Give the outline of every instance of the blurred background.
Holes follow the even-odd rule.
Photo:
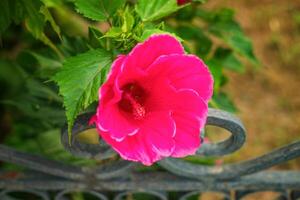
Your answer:
[[[275,148],[291,142],[300,138],[300,34],[300,2],[291,0],[284,1],[276,0],[238,0],[234,1],[230,0],[220,0],[216,1],[210,1],[204,5],[210,8],[223,7],[228,7],[234,9],[236,13],[236,18],[253,42],[255,55],[261,63],[261,67],[257,69],[247,66],[245,73],[239,74],[226,71],[230,80],[224,89],[231,97],[234,101],[238,109],[237,115],[241,118],[248,132],[245,146],[233,156],[236,159],[250,158],[267,152]],[[279,166],[283,168],[294,169],[300,169],[300,160],[298,159]]]
[[[226,72],[230,80],[224,89],[234,101],[239,111],[236,113],[242,120],[248,133],[246,142],[242,149],[224,160],[235,161],[253,157],[263,154],[281,146],[300,139],[300,34],[300,2],[291,0],[284,1],[276,0],[220,0],[216,1],[209,1],[205,6],[211,8],[224,7],[229,7],[235,10],[236,14],[236,18],[252,41],[255,54],[261,63],[260,69],[254,69],[248,65],[245,72],[241,74]],[[287,169],[300,170],[300,160],[296,159],[272,168],[275,169]],[[251,195],[245,199],[276,199],[276,194],[271,192],[261,192],[263,193]],[[214,199],[218,197],[211,194],[207,194],[207,199]]]

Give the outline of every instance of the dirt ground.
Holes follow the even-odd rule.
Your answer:
[[[263,65],[258,69],[254,69],[248,64],[245,74],[227,73],[230,81],[224,89],[233,99],[239,110],[237,114],[242,120],[247,130],[247,139],[246,143],[241,150],[225,158],[225,162],[234,162],[252,158],[261,155],[279,147],[300,139],[300,1],[293,0],[211,0],[205,6],[212,8],[230,7],[236,11],[236,18],[240,23],[246,33],[253,41],[255,53]],[[255,199],[276,199],[277,194],[273,192],[255,193],[246,198],[248,200]],[[273,168],[300,170],[300,158],[275,167]],[[200,199],[219,199],[215,196],[204,196]]]
[[[227,159],[229,160],[242,160],[260,155],[273,149],[300,139],[300,35],[300,1],[290,0],[219,0],[217,1],[211,1],[205,6],[212,7],[230,7],[236,11],[236,18],[240,23],[246,33],[253,41],[255,53],[263,65],[259,69],[255,69],[249,65],[245,74],[228,73],[229,78],[229,82],[225,89],[234,100],[239,110],[237,114],[242,120],[247,130],[247,141],[245,146],[239,151]],[[298,159],[279,166],[281,168],[300,169],[300,160]]]

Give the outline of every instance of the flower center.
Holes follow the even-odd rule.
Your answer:
[[[120,109],[124,111],[133,115],[134,119],[140,120],[144,118],[146,114],[145,106],[144,106],[146,95],[145,90],[136,83],[129,83],[122,87],[123,92],[121,102],[120,100],[119,105]]]

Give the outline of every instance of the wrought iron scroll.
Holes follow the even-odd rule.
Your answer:
[[[40,199],[47,200],[52,198],[57,200],[64,199],[71,193],[75,191],[81,191],[98,199],[108,199],[112,198],[116,200],[124,199],[129,194],[145,193],[157,199],[168,199],[168,191],[182,192],[178,199],[187,199],[194,195],[200,194],[205,191],[216,191],[223,195],[225,200],[233,197],[230,191],[235,190],[234,199],[240,199],[252,193],[265,190],[277,191],[282,199],[295,199],[300,198],[300,171],[270,171],[266,169],[300,156],[300,141],[296,141],[291,144],[284,146],[264,155],[245,161],[217,166],[200,165],[191,163],[183,159],[167,158],[157,163],[166,171],[148,172],[141,172],[136,170],[139,164],[122,160],[110,159],[116,157],[116,153],[100,139],[100,144],[87,144],[79,142],[77,135],[88,129],[94,129],[95,127],[87,125],[91,114],[85,114],[78,118],[72,131],[71,145],[69,145],[68,136],[66,129],[62,131],[61,140],[64,147],[75,156],[99,160],[103,164],[90,167],[80,167],[48,159],[38,155],[34,155],[18,151],[10,147],[0,145],[0,161],[16,164],[30,170],[17,177],[7,178],[6,171],[0,172],[0,199],[9,199],[11,194],[21,191],[35,196]],[[203,144],[195,156],[223,156],[233,153],[242,147],[246,139],[246,131],[240,120],[231,114],[220,110],[210,109],[208,114],[207,125],[217,126],[227,130],[232,134],[222,142]],[[54,191],[55,195],[49,196],[49,191]],[[115,195],[108,194],[109,192]]]
[[[228,164],[220,166],[200,166],[197,164],[192,164],[180,159],[169,158],[161,161],[160,163],[164,168],[173,173],[182,176],[201,180],[210,178],[217,179],[232,179],[257,172],[298,157],[300,156],[300,140],[284,147],[275,150],[269,153],[253,159],[233,164]],[[204,144],[204,149],[200,148],[198,152],[199,153],[207,156],[224,155],[231,153],[239,149],[245,141],[245,130],[240,120],[230,114],[223,111],[211,109],[209,112],[209,116],[207,121],[207,125],[212,125],[224,128],[231,132],[231,137],[217,144]]]

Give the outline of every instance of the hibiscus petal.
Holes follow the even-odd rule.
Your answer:
[[[191,55],[180,55],[172,54],[174,55],[161,56],[149,67],[147,71],[149,76],[153,77],[152,80],[156,77],[166,77],[170,80],[170,84],[178,90],[183,89],[192,89],[197,92],[202,99],[207,102],[211,98],[213,89],[213,80],[211,75],[208,69],[202,60],[201,60],[195,56]]]
[[[117,141],[123,141],[125,137],[129,135],[133,135],[137,133],[138,129],[137,125],[130,121],[130,117],[126,116],[126,114],[121,112],[117,104],[113,104],[115,105],[109,105],[104,108],[101,106],[98,107],[97,116],[97,125],[100,130],[109,132],[112,138]]]
[[[114,139],[120,141],[124,139],[128,135],[132,135],[137,132],[138,128],[134,124],[130,122],[129,118],[123,115],[119,110],[117,102],[119,102],[122,96],[122,92],[119,87],[116,79],[120,72],[124,61],[126,58],[126,56],[119,56],[113,64],[112,63],[112,68],[110,73],[108,76],[108,80],[104,83],[99,92],[99,105],[97,109],[96,118],[94,118],[94,122],[96,122],[97,126],[103,131],[109,131]]]
[[[175,144],[175,148],[171,156],[174,157],[183,157],[189,155],[194,155],[197,150],[200,146],[201,142],[200,133],[200,129],[202,122],[195,116],[191,114],[184,112],[176,112],[172,115],[176,125],[176,134],[174,138]]]
[[[155,152],[160,155],[166,157],[171,155],[174,149],[174,143],[173,138],[175,135],[176,129],[176,125],[173,119],[172,120],[171,112],[153,112],[148,114],[147,118],[143,124],[140,128],[140,130],[137,134],[145,135],[148,145],[150,145]]]
[[[165,34],[164,35],[160,34],[162,35],[154,35],[152,36],[144,42],[139,44],[135,46],[129,55],[125,65],[132,66],[136,67],[134,68],[139,68],[143,70],[147,69],[159,56],[173,54],[184,54],[184,50],[181,44],[173,37],[169,35]]]
[[[148,109],[153,112],[158,111],[164,111],[162,110],[177,112],[175,111],[187,112],[191,113],[201,119],[205,119],[207,114],[208,107],[206,102],[192,89],[186,89],[176,90],[166,79],[160,78],[162,79],[153,80],[153,82],[147,82],[149,83],[144,82],[144,87],[149,90],[151,94],[148,99],[145,105]]]
[[[188,90],[182,89],[184,90],[177,91],[176,95],[173,99],[177,99],[171,103],[172,109],[175,112],[187,112],[192,114],[196,116],[201,121],[201,125],[204,125],[206,117],[207,117],[208,107],[207,103],[203,101],[203,99],[197,95],[197,93],[192,90]]]
[[[123,159],[128,160],[135,161],[139,161],[148,166],[161,159],[161,157],[156,153],[148,146],[146,141],[144,135],[138,134],[131,136],[126,137],[122,142],[119,142],[115,140],[110,137],[109,133],[106,133],[100,130],[99,132],[103,139],[115,149],[120,155]]]
[[[107,80],[102,86],[99,91],[99,100],[100,100],[102,105],[104,105],[109,102],[110,103],[114,102],[118,102],[121,98],[121,92],[118,86],[117,84],[116,86],[116,79],[118,75],[121,71],[121,68],[127,56],[121,55],[113,62],[111,69],[111,70],[107,77],[108,77]]]
[[[111,67],[110,73],[107,76],[107,82],[105,83],[109,82],[113,82],[115,79],[118,73],[120,73],[120,72],[122,68],[123,63],[127,56],[125,55],[118,55],[116,60],[113,63]]]

